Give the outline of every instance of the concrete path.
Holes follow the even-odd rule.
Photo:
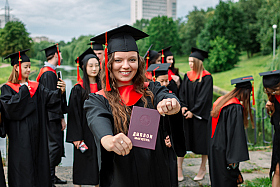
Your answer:
[[[249,152],[250,158],[250,160],[246,162],[241,163],[240,165],[240,169],[242,173],[244,180],[251,180],[255,178],[269,177],[269,170],[271,162],[271,150],[266,150],[268,151],[251,151]],[[206,186],[210,186],[209,170],[207,165],[207,173],[204,179],[200,181],[194,181],[192,180],[196,175],[199,169],[201,158],[186,158],[188,159],[184,159],[183,166],[183,172],[185,179],[181,182],[179,184],[180,187],[191,187]],[[72,167],[68,166],[70,167],[57,167],[57,176],[60,178],[68,181],[68,184],[64,185],[55,185],[58,187],[73,187],[72,178]],[[6,174],[8,168],[4,168]]]

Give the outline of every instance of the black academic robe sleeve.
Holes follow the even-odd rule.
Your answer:
[[[158,103],[164,99],[171,98],[175,98],[179,103],[179,99],[174,95],[176,94],[170,93],[169,92],[169,88],[168,90],[165,86],[161,86],[159,82],[151,82],[150,81],[149,88],[154,94],[154,105],[156,110],[157,108]]]
[[[83,133],[82,125],[83,121],[83,106],[82,89],[79,85],[77,85],[72,88],[69,99],[69,104],[68,109],[69,107],[67,130],[66,141],[70,143],[73,143],[73,141],[79,141],[84,140]]]
[[[50,90],[57,90],[57,78],[56,74],[50,71],[46,71],[48,72],[43,73],[40,78],[39,83],[40,83],[46,88]],[[48,111],[48,117],[50,121],[55,120],[64,119],[63,114],[67,112],[67,106],[66,97],[66,93],[63,93],[61,96],[61,109],[63,113],[62,112],[61,114],[53,113],[52,111]]]
[[[244,161],[249,160],[249,156],[248,151],[246,136],[244,128],[243,119],[243,115],[242,110],[243,112],[243,107],[240,105],[234,104],[229,107],[228,108],[227,114],[228,114],[226,119],[222,119],[226,122],[227,129],[226,148],[226,158],[227,164],[236,163]]]
[[[210,114],[204,111],[208,111],[209,105],[209,103],[212,103],[213,95],[213,80],[211,75],[206,75],[208,76],[203,77],[203,81],[204,85],[202,87],[201,85],[201,90],[200,90],[196,99],[195,106],[191,109],[190,110],[192,113],[197,115],[201,117],[206,120],[208,120]]]
[[[180,87],[179,92],[178,96],[179,94],[180,104],[181,102],[181,107],[186,107],[188,108],[187,102],[185,101],[186,95],[185,91],[186,89],[186,85],[187,87],[186,81],[188,81],[188,78],[186,73],[183,80],[183,82],[182,80]]]
[[[15,92],[12,88],[7,85],[3,85],[1,89],[1,97],[2,107],[4,108],[5,112],[5,117],[8,119],[17,120],[21,120],[25,118],[33,112],[36,108],[35,103],[31,99],[29,91],[27,86],[25,85],[24,85],[19,88],[19,92],[15,94],[12,93]],[[11,111],[13,112],[8,112]]]

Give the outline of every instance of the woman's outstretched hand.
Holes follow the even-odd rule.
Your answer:
[[[122,133],[120,133],[114,136],[110,135],[105,136],[101,138],[101,143],[104,148],[108,151],[112,151],[119,155],[120,155],[124,156],[129,154],[131,149],[132,149],[132,143],[130,139],[124,134]]]
[[[174,98],[167,98],[169,99],[164,99],[158,103],[157,108],[158,112],[163,116],[165,116],[165,114],[170,115],[172,115],[178,113],[180,111],[180,107],[181,107],[178,101]]]

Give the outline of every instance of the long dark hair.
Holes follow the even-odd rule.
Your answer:
[[[86,91],[86,96],[89,97],[87,96],[91,93],[90,86],[89,78],[87,72],[87,68],[86,70],[88,63],[89,59],[83,66],[83,86]],[[96,77],[94,78],[96,78],[96,82],[97,84],[98,90],[100,90],[102,86],[101,85],[100,76],[99,78],[100,72],[100,65],[99,60],[100,59],[96,58],[98,62],[99,66],[99,71]]]
[[[232,90],[232,91],[225,95],[223,97],[221,100],[214,109],[214,110],[211,111],[211,117],[215,117],[214,118],[218,117],[219,113],[221,108],[226,102],[235,97],[244,104],[241,104],[244,106],[243,115],[243,122],[245,127],[247,128],[248,126],[248,113],[249,113],[251,121],[252,126],[254,129],[253,117],[252,117],[250,101],[251,90],[250,89],[242,88],[236,88]]]
[[[121,133],[127,134],[128,130],[128,123],[131,113],[131,109],[123,103],[117,86],[117,81],[114,76],[112,72],[112,64],[114,61],[114,53],[113,53],[109,55],[108,56],[108,72],[111,90],[111,91],[107,92],[105,88],[107,86],[103,83],[106,83],[105,68],[101,68],[101,73],[102,89],[104,90],[105,94],[106,97],[110,105],[114,120],[114,133],[117,134],[123,132]],[[146,78],[145,75],[145,62],[143,58],[138,55],[138,69],[136,74],[132,80],[134,85],[135,91],[144,95],[140,98],[144,103],[144,107],[148,107],[148,102],[146,98],[146,97],[150,96],[152,102],[154,97],[154,96],[152,92],[147,88],[145,90],[144,86],[144,82]],[[102,65],[102,67],[105,67],[105,60],[103,60]]]
[[[170,68],[169,68],[173,73],[177,75],[179,73],[179,69],[177,68],[175,68],[175,59],[174,55],[172,55],[173,57],[173,63],[172,63]],[[167,60],[166,60],[168,56],[164,56],[164,63],[167,63]],[[171,56],[170,54],[169,56]]]

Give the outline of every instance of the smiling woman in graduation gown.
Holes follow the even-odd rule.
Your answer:
[[[99,182],[99,174],[97,158],[97,152],[94,138],[92,133],[91,133],[87,123],[85,111],[83,108],[84,102],[88,97],[88,94],[97,92],[101,87],[100,82],[98,77],[99,69],[99,60],[90,47],[81,55],[79,57],[76,61],[81,69],[83,69],[83,80],[79,76],[79,68],[77,72],[78,74],[78,83],[72,88],[69,100],[69,108],[67,133],[66,137],[66,141],[74,144],[74,152],[73,175],[73,184],[78,185],[97,185]],[[83,141],[88,148],[83,154],[75,145],[78,145]]]
[[[173,94],[170,94],[167,88],[161,87],[159,83],[150,82],[144,85],[145,75],[145,62],[139,57],[138,50],[135,40],[148,36],[145,33],[132,27],[127,25],[114,29],[108,32],[108,53],[110,53],[108,66],[106,60],[101,72],[101,80],[105,82],[103,89],[95,94],[90,94],[89,99],[85,101],[84,107],[86,111],[86,115],[89,126],[95,138],[100,160],[100,187],[114,186],[129,187],[171,187],[170,178],[168,165],[166,161],[166,148],[161,123],[159,126],[156,142],[155,150],[146,149],[133,146],[130,140],[126,135],[129,124],[130,113],[126,111],[131,110],[132,106],[139,106],[153,109],[157,108],[160,114],[164,113],[161,107],[172,103],[172,109],[167,109],[165,114],[173,114],[179,112],[179,102]],[[107,34],[97,36],[92,40],[96,41],[101,40],[104,42]],[[121,124],[114,119],[118,119],[123,114],[124,118],[121,118]],[[111,96],[115,93],[120,95],[113,98]],[[117,105],[121,110],[115,110]],[[121,132],[117,131],[120,126]],[[106,75],[106,71],[108,71],[108,78]],[[115,77],[113,81],[110,77]]]
[[[5,113],[3,118],[9,139],[8,160],[8,182],[10,187],[26,186],[43,187],[47,187],[51,186],[49,163],[48,142],[46,126],[47,120],[47,110],[57,113],[61,113],[61,90],[50,91],[40,84],[36,82],[27,80],[30,72],[30,61],[27,55],[25,54],[26,50],[8,56],[5,58],[11,58],[11,63],[13,67],[12,73],[8,81],[1,89],[1,102]],[[20,57],[22,61],[21,61],[20,65],[18,60]],[[16,68],[21,69],[18,74]],[[19,82],[14,84],[10,81]],[[60,88],[65,90],[65,86]],[[18,83],[24,83],[22,85]]]
[[[209,168],[211,184],[212,187],[222,187],[220,186],[235,187],[244,181],[239,170],[239,163],[250,159],[247,146],[247,141],[244,127],[248,127],[248,112],[253,125],[250,103],[250,98],[252,87],[251,80],[253,80],[252,76],[248,76],[232,80],[232,84],[236,84],[236,88],[228,94],[217,99],[213,105],[213,109],[211,113],[211,117],[209,121],[209,132],[208,136],[209,140],[209,153],[208,157],[209,161]]]

